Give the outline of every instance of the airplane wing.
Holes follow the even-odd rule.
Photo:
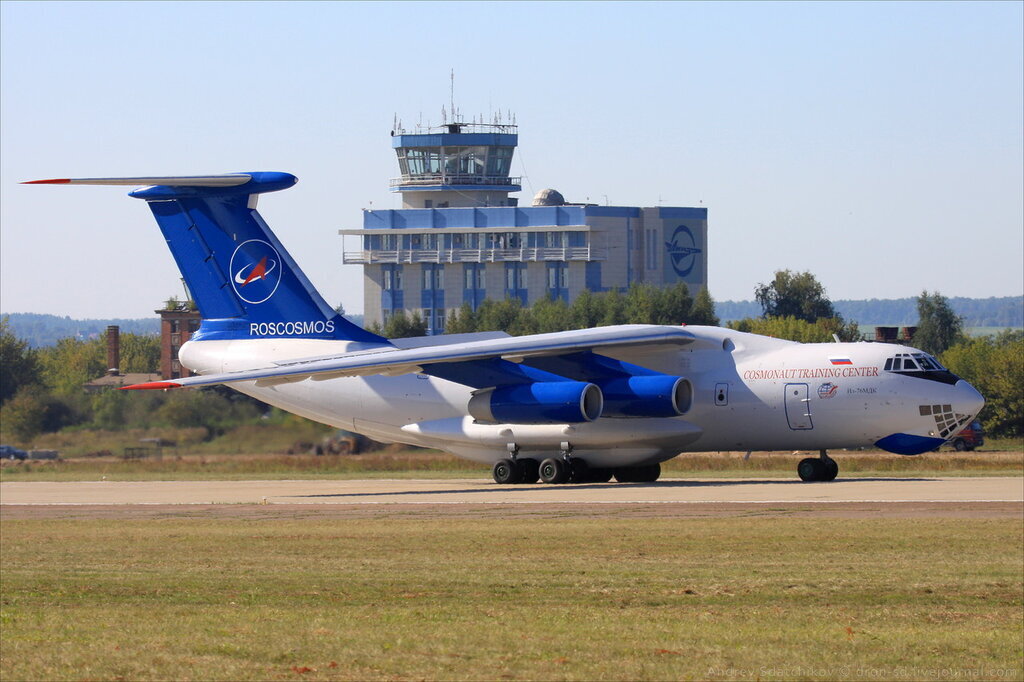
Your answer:
[[[545,357],[577,356],[582,352],[641,346],[677,346],[693,343],[694,335],[681,327],[650,325],[622,325],[617,326],[516,337],[507,337],[406,349],[387,347],[325,358],[321,357],[280,363],[270,367],[139,384],[125,387],[121,390],[160,389],[255,381],[257,386],[269,386],[311,379],[317,381],[346,376],[386,375],[393,376],[416,372],[431,374],[477,388],[502,384],[530,383],[539,380],[538,372],[554,379],[562,378],[528,366],[531,361]],[[517,369],[522,364],[528,365],[523,370]]]

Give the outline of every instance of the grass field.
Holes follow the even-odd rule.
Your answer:
[[[105,476],[109,480],[203,480],[216,479],[391,478],[489,478],[491,468],[436,451],[390,449],[361,455],[312,456],[308,455],[206,455],[165,456],[161,459],[126,460],[114,457],[73,459],[57,462],[3,462],[0,466],[0,481],[58,481],[95,480]],[[924,476],[1024,476],[1024,452],[1018,451],[960,453],[945,451],[913,457],[903,457],[886,453],[833,451],[843,477],[891,475]],[[745,460],[742,453],[697,453],[681,455],[663,464],[663,475],[667,477],[795,477],[797,462],[808,454],[778,453],[758,453]]]
[[[638,518],[576,514],[503,517],[493,509],[489,514],[385,513],[369,518],[213,520],[181,516],[148,521],[80,519],[3,520],[0,676],[5,681],[49,679],[559,679],[1022,679],[1024,528],[1018,519],[836,519],[792,518],[764,511],[737,518]]]

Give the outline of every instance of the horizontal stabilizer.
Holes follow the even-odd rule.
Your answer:
[[[81,185],[148,186],[153,185],[187,187],[231,187],[244,184],[253,178],[250,174],[237,173],[205,176],[180,176],[101,178],[50,179],[29,181],[20,184],[58,184]]]
[[[181,384],[169,381],[158,381],[156,382],[149,382],[122,387],[121,390],[152,390],[161,389],[180,388]]]

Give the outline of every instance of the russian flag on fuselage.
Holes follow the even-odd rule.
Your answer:
[[[829,357],[830,363],[833,365],[853,365],[852,361],[847,357]]]

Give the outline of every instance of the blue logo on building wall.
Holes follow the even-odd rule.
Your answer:
[[[258,304],[267,300],[274,294],[280,283],[282,272],[280,256],[274,247],[262,240],[248,240],[237,246],[230,260],[230,276],[232,285],[239,298],[250,304]]]
[[[701,253],[702,249],[696,247],[696,242],[693,234],[687,226],[681,224],[676,229],[670,242],[666,242],[666,246],[673,269],[681,277],[686,277],[691,273],[697,261],[696,255]]]

